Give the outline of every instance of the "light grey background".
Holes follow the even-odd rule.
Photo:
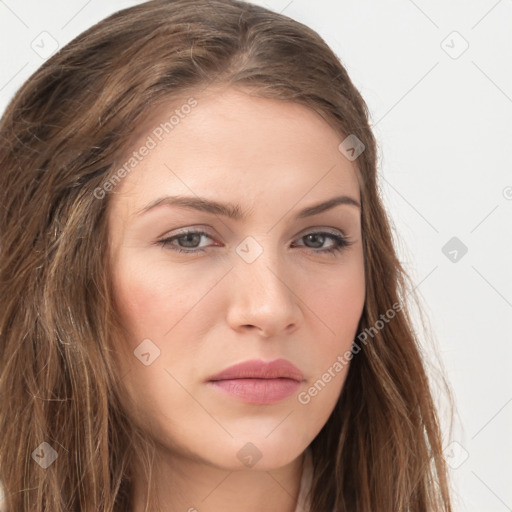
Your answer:
[[[383,198],[394,223],[400,256],[420,294],[436,340],[424,343],[427,354],[440,356],[455,394],[458,416],[450,438],[443,418],[446,453],[451,469],[457,511],[478,512],[502,512],[512,509],[512,387],[510,378],[512,367],[512,171],[512,0],[459,1],[367,0],[269,0],[255,2],[299,20],[319,32],[341,59],[370,108],[374,130],[379,143],[380,181]],[[140,2],[136,1],[64,0],[0,0],[0,108],[2,112],[17,89],[50,53],[108,14]],[[455,236],[456,241],[443,248]],[[462,244],[468,248],[463,255]]]

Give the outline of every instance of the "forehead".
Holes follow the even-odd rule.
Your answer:
[[[223,89],[185,97],[181,100],[159,106],[139,129],[132,145],[121,166],[131,159],[130,171],[116,187],[113,201],[130,201],[132,210],[143,207],[159,193],[211,196],[228,201],[270,203],[283,200],[286,196],[298,198],[308,193],[312,201],[320,196],[325,200],[325,194],[348,193],[359,199],[359,189],[355,166],[337,149],[343,138],[316,112],[301,104],[257,97],[232,89]]]

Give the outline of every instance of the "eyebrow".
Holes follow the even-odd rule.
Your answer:
[[[208,199],[199,197],[183,196],[165,196],[151,202],[143,208],[136,212],[137,217],[153,209],[162,206],[175,206],[193,209],[200,211],[223,216],[236,220],[245,220],[248,216],[238,204],[227,203],[223,203]],[[312,205],[305,208],[299,212],[296,217],[301,218],[309,217],[331,209],[340,205],[348,205],[361,208],[360,203],[355,199],[346,195],[342,195]]]

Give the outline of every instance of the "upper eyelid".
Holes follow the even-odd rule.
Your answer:
[[[165,234],[160,237],[160,239],[173,238],[184,236],[191,233],[194,234],[203,234],[207,236],[212,239],[216,237],[208,232],[210,228],[202,227],[192,228],[180,228],[178,232]],[[347,237],[347,234],[344,229],[325,226],[312,226],[314,227],[306,228],[301,231],[296,235],[300,238],[312,232],[324,232],[328,234],[339,235],[343,237]],[[334,230],[336,233],[330,233],[329,229],[330,230]]]

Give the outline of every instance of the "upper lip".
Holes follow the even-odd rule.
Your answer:
[[[266,379],[283,378],[287,378],[299,381],[304,380],[304,375],[297,367],[287,360],[283,358],[268,362],[261,360],[248,360],[238,364],[229,367],[208,379],[210,381],[233,379],[254,378]]]

